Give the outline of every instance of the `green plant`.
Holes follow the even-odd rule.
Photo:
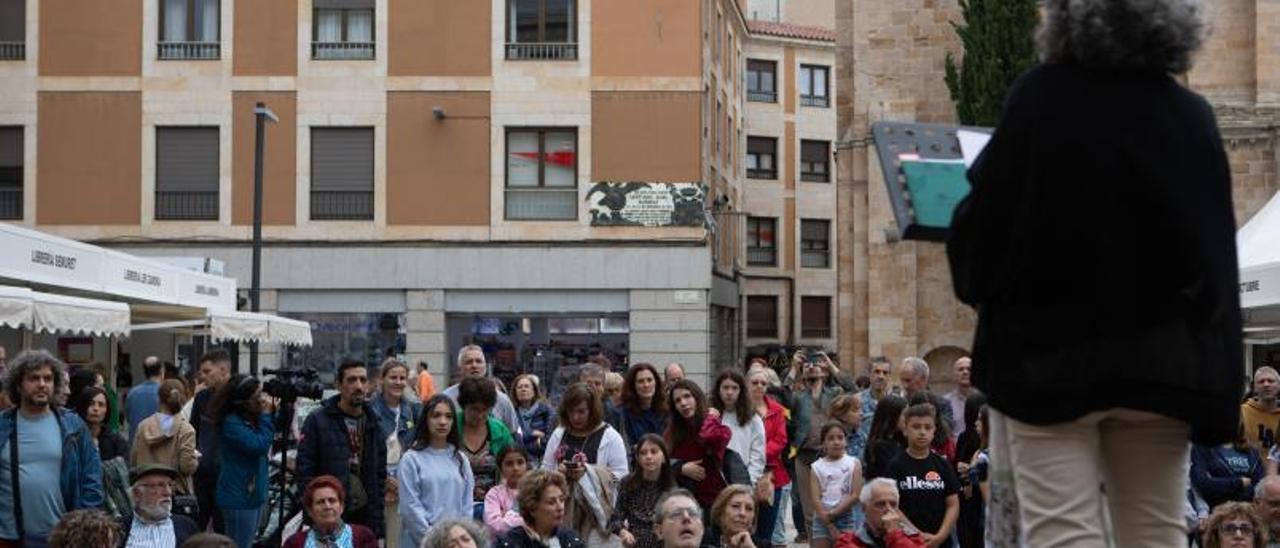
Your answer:
[[[1039,19],[1038,0],[959,0],[964,23],[951,22],[962,43],[965,58],[960,64],[949,52],[945,62],[945,80],[960,123],[965,125],[996,126],[1009,88],[1017,77],[1036,62],[1034,35]]]

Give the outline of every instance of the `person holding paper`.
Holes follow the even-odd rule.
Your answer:
[[[1188,473],[1188,440],[1211,446],[1234,440],[1239,428],[1243,368],[1234,219],[1228,161],[1211,106],[1174,77],[1187,71],[1203,35],[1202,2],[1194,0],[1047,0],[1040,39],[1043,61],[1014,82],[992,139],[967,174],[973,189],[956,209],[947,245],[956,296],[979,311],[972,366],[972,381],[1005,418],[1022,528],[1030,547],[1104,546],[1101,491],[1081,484],[1083,477],[1103,481],[1117,547],[1183,546],[1186,540],[1182,516]]]

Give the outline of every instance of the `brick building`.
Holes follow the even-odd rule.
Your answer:
[[[243,289],[249,285],[256,103],[263,102],[280,118],[265,131],[263,310],[312,321],[317,345],[287,360],[323,365],[352,354],[375,363],[390,352],[429,363],[434,374],[445,376],[460,345],[474,341],[485,345],[499,370],[535,365],[551,376],[597,351],[633,362],[682,362],[694,379],[737,360],[742,328],[738,280],[743,182],[743,55],[748,32],[739,3],[732,0],[269,0],[0,0],[0,216],[6,221],[143,255],[218,258]],[[652,188],[650,217],[613,208],[626,186],[703,184]],[[125,346],[136,355],[173,355],[171,339],[138,333]]]

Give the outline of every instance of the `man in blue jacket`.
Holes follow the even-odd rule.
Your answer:
[[[45,350],[25,351],[10,362],[5,384],[5,390],[18,407],[0,412],[0,540],[33,546],[43,545],[52,529],[66,512],[79,509],[100,507],[103,503],[102,474],[98,452],[86,425],[76,414],[54,405],[55,397],[64,381],[66,366]]]
[[[381,430],[378,417],[369,404],[369,380],[365,364],[349,359],[341,364],[336,375],[339,394],[324,401],[321,408],[308,415],[301,430],[296,462],[300,493],[313,478],[323,475],[331,475],[342,480],[346,496],[342,519],[346,522],[365,526],[374,531],[379,538],[384,538],[383,495],[386,476],[386,435]]]

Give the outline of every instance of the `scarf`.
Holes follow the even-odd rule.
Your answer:
[[[321,532],[313,528],[308,532],[304,548],[354,548],[353,533],[352,529],[349,525],[339,522],[338,526],[332,531],[327,533]]]

